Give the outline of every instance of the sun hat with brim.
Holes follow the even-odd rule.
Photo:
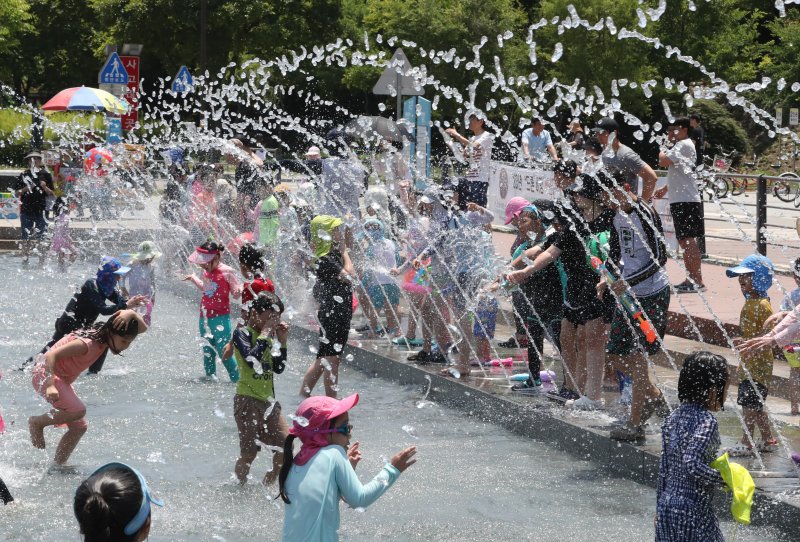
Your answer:
[[[201,247],[197,247],[193,253],[188,257],[188,262],[196,264],[205,264],[210,262],[221,253],[217,250],[213,250],[205,249]]]
[[[766,294],[767,290],[771,287],[773,281],[774,267],[771,261],[766,257],[759,254],[753,254],[744,258],[741,263],[737,266],[726,270],[726,275],[730,278],[748,274],[753,274],[752,283],[755,290],[761,294]]]
[[[299,465],[303,465],[323,447],[329,445],[328,438],[330,422],[356,406],[360,397],[357,393],[340,400],[325,396],[316,396],[310,397],[301,402],[292,418],[294,423],[289,430],[290,434],[300,438],[303,445],[293,462]]]
[[[523,208],[530,204],[530,202],[524,198],[519,196],[511,198],[506,204],[505,209],[505,224],[507,225],[511,223],[514,219],[518,217]]]
[[[163,254],[155,248],[156,247],[154,243],[150,241],[145,241],[140,244],[138,248],[138,252],[131,255],[131,259],[134,261],[139,261],[158,258]]]
[[[24,158],[24,159],[28,159],[33,158],[43,159],[43,155],[40,152],[36,151],[32,151],[27,154]]]
[[[126,525],[123,530],[125,535],[131,536],[140,531],[144,525],[151,512],[151,503],[163,508],[165,502],[154,497],[151,493],[144,477],[137,469],[123,463],[113,462],[102,466],[95,470],[90,476],[90,478],[105,471],[116,469],[130,471],[137,477],[142,491],[142,502],[137,513]]]
[[[310,147],[309,147],[305,154],[306,157],[311,156],[320,156],[321,154],[320,148],[316,146],[312,146]]]

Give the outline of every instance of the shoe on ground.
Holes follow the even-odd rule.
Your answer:
[[[427,358],[427,363],[436,364],[443,364],[445,365],[449,363],[448,358],[440,352],[434,352]]]
[[[353,329],[357,332],[365,332],[370,330],[370,326],[367,322],[367,324],[363,324],[356,327]]]
[[[753,449],[749,447],[738,441],[735,445],[724,449],[723,451],[728,453],[729,457],[752,457],[754,454]]]
[[[523,395],[540,395],[544,393],[544,391],[541,380],[537,378],[532,380],[530,378],[526,381],[518,384],[512,385],[511,390],[516,393]]]
[[[622,426],[615,428],[610,431],[610,438],[617,441],[632,442],[641,441],[645,440],[645,432],[643,426],[634,427],[626,424]]]
[[[589,398],[585,396],[581,396],[577,399],[567,401],[567,406],[577,410],[588,411],[592,411],[600,409],[604,406],[601,400],[594,401]]]
[[[413,362],[417,363],[422,364],[428,363],[431,356],[430,352],[426,352],[423,350],[410,354],[407,358],[407,360]]]
[[[706,290],[706,286],[694,284],[687,281],[687,282],[682,283],[674,286],[675,290],[677,294],[682,294],[697,293],[702,292]]]
[[[423,342],[421,339],[413,338],[408,338],[404,336],[400,336],[391,340],[394,345],[411,347],[413,346],[417,347],[422,346]]]
[[[496,347],[502,348],[515,349],[528,348],[528,340],[526,339],[517,340],[514,336],[508,339],[509,340],[498,342]]]
[[[760,441],[758,444],[758,448],[759,452],[765,453],[769,453],[777,451],[779,447],[779,442],[775,437],[766,441]]]

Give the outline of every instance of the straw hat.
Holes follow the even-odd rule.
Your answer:
[[[138,252],[134,253],[131,257],[133,261],[141,261],[158,258],[163,254],[159,251],[158,251],[155,245],[152,241],[145,241],[140,244],[138,248]]]

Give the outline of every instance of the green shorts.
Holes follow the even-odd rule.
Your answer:
[[[609,341],[606,348],[607,353],[622,356],[638,351],[644,352],[649,355],[654,355],[662,349],[662,339],[666,333],[668,308],[670,301],[670,289],[668,285],[660,291],[646,297],[639,297],[637,301],[642,310],[657,332],[657,339],[651,343],[647,341],[637,322],[623,309],[618,306],[614,314],[611,325]]]

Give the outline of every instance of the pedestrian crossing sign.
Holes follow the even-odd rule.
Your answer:
[[[104,66],[100,71],[98,80],[99,84],[113,84],[128,85],[129,77],[122,61],[117,53],[113,52],[108,58]]]

